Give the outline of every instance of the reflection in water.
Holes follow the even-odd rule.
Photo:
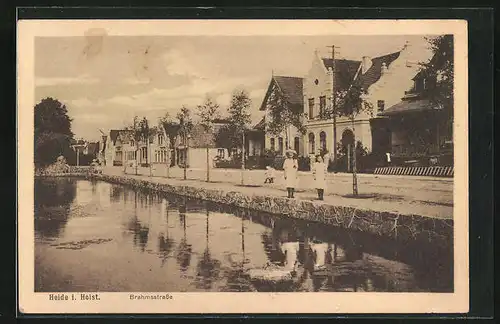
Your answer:
[[[220,272],[221,262],[213,258],[210,252],[209,243],[209,211],[207,207],[206,212],[206,219],[205,248],[202,256],[199,261],[197,265],[197,287],[206,290],[211,290],[213,282],[217,280]]]
[[[162,199],[161,210],[161,217],[165,222],[164,231],[159,233],[158,240],[158,249],[159,249],[162,262],[162,267],[164,266],[166,261],[171,255],[174,249],[175,245],[175,241],[170,237],[169,232],[169,207],[168,203],[166,199]]]
[[[134,191],[126,187],[100,182],[66,179],[35,180],[36,272],[36,291],[81,291],[85,290],[152,291],[408,291],[453,291],[452,251],[439,252],[437,247],[411,246],[323,225],[249,211],[231,209],[215,204],[189,200],[181,196],[164,196],[147,192]],[[105,244],[91,244],[79,250],[57,249],[59,245],[80,242],[109,242]],[[94,211],[91,217],[82,217],[75,206]]]
[[[192,246],[188,243],[187,239],[186,222],[186,213],[187,209],[186,200],[183,196],[183,200],[179,207],[179,217],[180,223],[183,229],[183,237],[180,242],[178,246],[177,257],[177,261],[179,265],[182,272],[185,273],[190,265],[191,261],[192,253]]]
[[[76,195],[76,186],[73,180],[65,178],[48,178],[44,179],[35,179],[34,186],[34,201],[35,221],[34,226],[36,234],[48,238],[54,238],[58,236],[66,224],[71,210],[71,205],[75,199]]]

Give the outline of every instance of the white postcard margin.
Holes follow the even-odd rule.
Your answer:
[[[157,313],[161,314],[176,313],[467,313],[469,308],[468,164],[468,72],[467,22],[460,20],[19,20],[17,28],[18,36],[17,50],[18,92],[17,120],[18,164],[18,275],[19,311],[26,314],[43,313]],[[90,29],[105,30],[107,35],[151,36],[182,35],[341,35],[431,35],[454,34],[455,68],[454,160],[454,293],[326,293],[209,293],[170,293],[172,300],[131,300],[129,293],[99,293],[100,301],[50,301],[47,293],[34,293],[34,170],[33,155],[34,61],[34,38],[38,36],[82,36]]]

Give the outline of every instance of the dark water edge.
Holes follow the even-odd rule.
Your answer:
[[[304,291],[304,282],[310,282],[312,291],[401,291],[424,292],[453,292],[453,251],[450,247],[412,242],[406,244],[371,234],[347,230],[332,226],[193,199],[181,195],[163,194],[147,190],[133,190],[125,186],[104,183],[100,181],[69,178],[35,179],[35,231],[40,239],[35,241],[35,291],[89,291],[73,285],[75,274],[65,273],[61,267],[45,266],[51,261],[43,261],[45,252],[37,252],[39,247],[51,252],[56,263],[60,261],[57,253],[71,251],[77,257],[85,251],[105,246],[118,239],[94,238],[69,242],[56,242],[63,234],[65,226],[73,219],[77,219],[73,203],[79,194],[76,185],[76,181],[87,181],[92,189],[109,186],[109,204],[122,204],[125,196],[131,194],[144,201],[146,206],[157,206],[164,199],[183,225],[193,215],[206,214],[207,234],[209,229],[209,218],[240,219],[243,251],[245,250],[245,226],[257,227],[261,237],[261,246],[251,246],[246,250],[265,251],[269,262],[283,266],[283,257],[278,249],[272,247],[274,241],[285,242],[299,242],[299,262],[302,268],[301,278],[290,282],[258,282],[249,280],[246,272],[248,266],[261,267],[261,263],[252,265],[252,261],[245,260],[239,265],[230,264],[224,261],[215,262],[208,248],[208,234],[206,235],[207,249],[197,255],[199,262],[192,278],[184,279],[182,272],[191,266],[185,257],[189,249],[175,256],[180,269],[172,272],[172,282],[179,280],[193,282],[193,290],[176,290],[171,287],[168,291],[213,291],[214,281],[226,282],[224,287],[219,287],[217,291]],[[327,243],[343,250],[342,260],[333,262],[320,271],[315,271],[311,265],[316,256],[307,246],[312,243],[320,244]],[[134,245],[146,247],[150,229],[142,222],[136,221],[128,225],[128,231],[133,234]],[[163,237],[158,237],[159,250],[168,250],[174,242]],[[131,255],[141,257],[133,248],[122,247],[124,260]],[[213,232],[209,239],[217,244],[217,238],[220,232]],[[112,287],[102,290],[97,286],[98,291],[120,291]],[[405,278],[404,272],[412,272],[412,280]],[[190,245],[177,238],[178,245]],[[128,291],[146,291],[138,287]],[[162,283],[162,279],[157,277],[153,281]],[[81,263],[81,267],[96,267]],[[235,230],[221,227],[221,231]],[[85,256],[92,263],[93,256]],[[95,197],[103,194],[93,192]],[[120,273],[128,270],[119,268]],[[204,239],[201,232],[198,239]],[[225,249],[237,249],[233,246]],[[145,250],[140,253],[150,253]],[[163,256],[168,259],[173,256]]]

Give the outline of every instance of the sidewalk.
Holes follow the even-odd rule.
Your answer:
[[[452,182],[436,183],[432,181],[414,181],[406,177],[398,180],[390,179],[380,179],[372,177],[359,177],[359,192],[365,198],[352,198],[344,196],[352,193],[352,178],[339,177],[329,183],[329,189],[326,193],[324,203],[335,206],[349,207],[380,212],[391,212],[404,215],[418,215],[443,219],[453,219],[452,192]],[[167,178],[163,175],[158,176],[158,170],[155,171],[156,176],[149,177],[149,169],[145,168],[138,169],[140,175],[135,175],[135,170],[128,170],[127,177],[158,183],[189,186],[199,188],[214,189],[239,192],[249,196],[255,195],[281,197],[286,197],[286,191],[280,182],[271,185],[263,183],[259,176],[260,172],[248,171],[244,173],[244,186],[239,185],[241,173],[235,170],[212,172],[213,183],[191,178],[198,170],[188,170],[188,180],[182,180],[183,169],[170,170],[171,178]],[[309,185],[307,176],[299,180],[301,184],[295,195],[296,199],[307,200],[316,200],[316,191]],[[123,168],[105,168],[103,172],[108,175],[118,175],[123,176]]]

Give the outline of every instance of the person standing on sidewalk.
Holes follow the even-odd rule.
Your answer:
[[[294,198],[294,191],[296,186],[298,173],[298,164],[297,160],[293,158],[295,151],[289,149],[286,153],[286,158],[283,165],[285,182],[288,194],[288,198]]]
[[[323,159],[319,154],[318,156],[317,154],[315,163],[313,164],[312,171],[314,179],[315,188],[317,189],[318,197],[319,200],[323,200],[324,196],[324,191],[326,188],[326,179],[327,167],[323,160]]]

